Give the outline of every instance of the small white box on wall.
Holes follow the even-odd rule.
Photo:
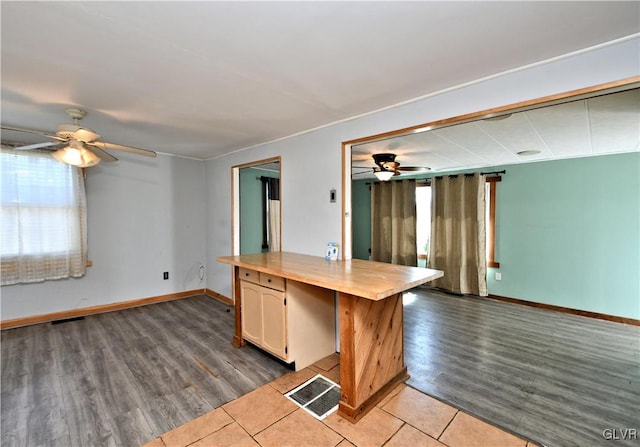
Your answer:
[[[325,258],[328,260],[337,260],[338,258],[339,246],[337,243],[333,242],[329,242],[327,245],[326,254]]]

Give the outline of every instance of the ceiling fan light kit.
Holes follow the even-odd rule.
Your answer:
[[[379,181],[388,181],[396,174],[392,171],[389,171],[379,170],[374,172],[374,174]]]
[[[39,135],[54,140],[53,142],[24,145],[16,148],[18,150],[29,150],[47,147],[57,150],[51,153],[52,157],[58,161],[78,167],[87,167],[94,166],[102,161],[109,162],[114,162],[118,159],[104,150],[106,149],[123,151],[150,157],[156,157],[156,153],[153,151],[112,143],[97,141],[101,136],[91,129],[79,126],[79,120],[85,117],[86,112],[76,108],[69,108],[65,111],[75,124],[58,124],[55,135],[40,131],[23,129],[5,126],[1,126],[3,130],[13,131]],[[66,145],[62,149],[57,149],[59,145]]]
[[[102,160],[92,152],[86,149],[81,145],[78,147],[74,147],[70,145],[51,153],[52,157],[58,161],[78,167],[90,167],[98,164]]]

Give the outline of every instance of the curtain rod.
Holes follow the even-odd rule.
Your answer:
[[[489,175],[493,174],[496,175],[505,174],[508,172],[503,169],[502,171],[481,172],[480,175]],[[460,173],[461,174],[453,174],[449,175],[449,178],[456,177],[460,175],[464,175],[466,177],[471,177],[471,176],[476,174],[476,172],[465,172],[464,174]],[[429,180],[433,178],[441,178],[445,176],[443,175],[435,175],[437,176],[427,178],[424,180]]]
[[[480,172],[480,175],[495,175],[506,174],[506,170],[501,170],[503,171],[482,172]],[[447,176],[450,178],[454,178],[458,176],[459,175],[463,175],[469,177],[474,175],[476,173],[465,173],[463,174],[454,174]],[[426,178],[423,180],[429,180],[433,178],[437,178],[436,179],[445,177],[442,175],[440,176],[435,176],[430,178]]]
[[[441,175],[437,176],[422,178],[415,178],[416,182],[427,182],[433,179],[442,178],[445,176]],[[480,172],[481,175],[495,175],[506,174],[506,170],[500,170],[502,171]],[[465,173],[464,176],[471,176],[476,173]],[[462,174],[453,174],[448,177],[455,177]],[[390,181],[394,181],[411,180],[409,179],[401,179],[393,180]],[[370,186],[371,182],[368,182],[366,184]],[[376,183],[375,181],[372,183]]]

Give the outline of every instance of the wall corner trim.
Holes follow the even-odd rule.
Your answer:
[[[233,305],[233,300],[227,297],[212,290],[207,288],[206,290],[205,288],[205,294],[210,297],[218,300],[228,305]]]

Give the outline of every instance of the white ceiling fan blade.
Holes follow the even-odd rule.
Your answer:
[[[59,136],[40,131],[26,129],[10,127],[11,126],[1,126],[0,128],[3,130],[13,131],[34,134],[39,135],[60,141],[68,141],[66,140],[68,139],[59,137]]]
[[[85,144],[86,145],[84,146],[90,150],[103,161],[106,162],[114,162],[118,160],[118,159],[94,144]]]
[[[37,143],[28,145],[18,146],[13,149],[18,150],[25,150],[23,151],[38,149],[53,146],[59,145],[61,143],[55,142],[45,142],[43,143]]]
[[[133,153],[144,156],[155,158],[158,155],[154,151],[127,146],[112,143],[102,142],[93,142],[90,146],[96,146],[102,149],[106,149],[119,150]]]

